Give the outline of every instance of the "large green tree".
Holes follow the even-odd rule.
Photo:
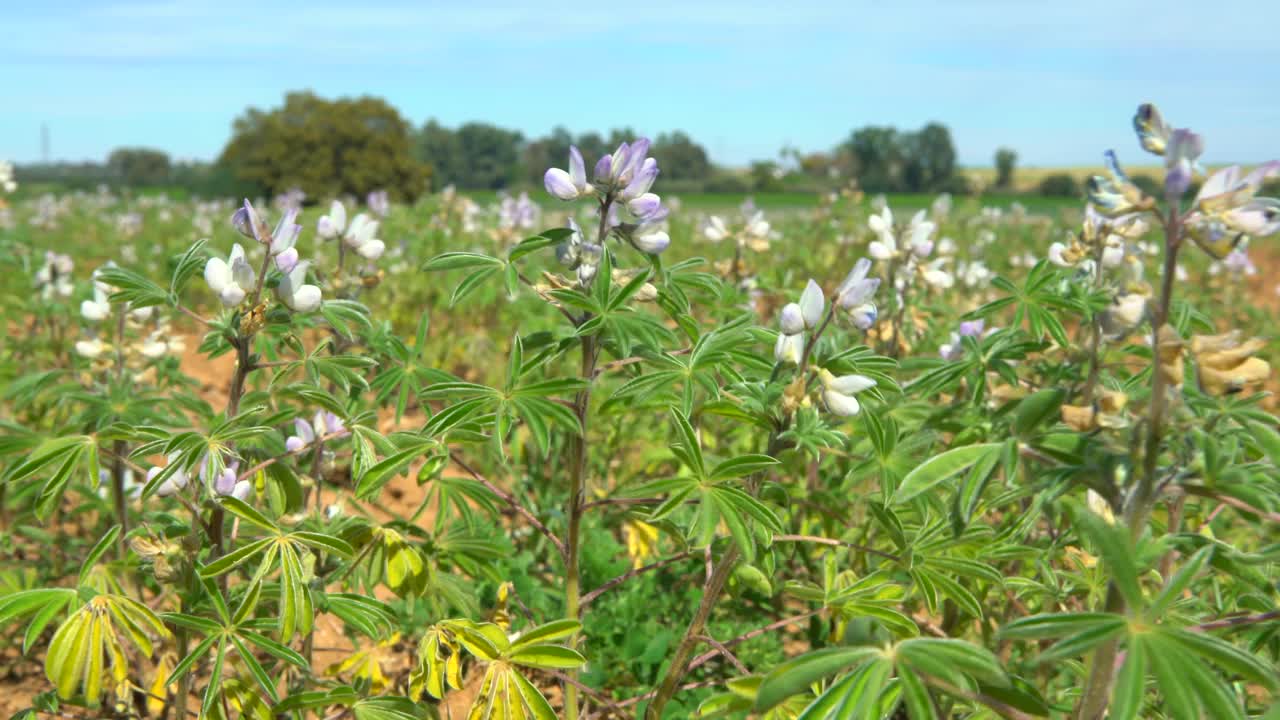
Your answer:
[[[234,122],[233,135],[219,161],[232,170],[238,179],[260,185],[266,192],[277,193],[297,186],[313,198],[324,198],[342,194],[361,196],[375,189],[384,189],[399,198],[414,198],[426,189],[427,170],[413,155],[411,127],[389,103],[373,97],[325,99],[309,92],[288,93],[282,107],[269,110],[249,109]]]

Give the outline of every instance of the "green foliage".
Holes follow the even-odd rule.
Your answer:
[[[306,279],[323,292],[313,312],[292,311],[275,294],[285,280],[259,246],[220,223],[192,244],[190,224],[225,219],[225,207],[115,197],[112,206],[143,218],[128,240],[93,198],[13,203],[16,226],[0,231],[0,257],[14,288],[0,299],[16,330],[0,351],[0,559],[0,643],[46,669],[28,713],[277,718],[491,718],[614,717],[897,718],[1069,717],[1088,702],[1115,718],[1265,717],[1277,694],[1276,512],[1280,512],[1280,431],[1258,369],[1274,324],[1236,280],[1182,243],[1178,261],[1189,275],[1165,310],[1181,343],[1150,351],[1152,302],[1129,329],[1113,319],[1117,297],[1147,291],[1161,272],[1140,244],[1160,240],[1157,230],[1125,241],[1126,263],[1089,272],[1044,261],[1047,242],[1085,239],[1081,211],[1043,203],[999,212],[962,197],[909,218],[934,197],[891,198],[898,249],[919,231],[938,241],[929,260],[899,252],[872,264],[876,321],[834,302],[840,281],[873,240],[884,242],[886,215],[853,192],[810,206],[761,197],[769,251],[740,252],[737,238],[703,242],[702,211],[721,213],[741,197],[671,214],[667,252],[645,255],[595,213],[617,200],[606,187],[581,206],[545,203],[542,232],[500,225],[490,197],[440,193],[380,218],[385,253],[375,261],[310,235],[331,194],[374,187],[355,179],[308,189],[323,208],[303,210]],[[630,136],[556,132],[531,144],[493,126],[427,127],[414,140],[449,181],[496,187],[562,164],[572,142],[592,160]],[[908,137],[884,128],[859,131],[840,155],[796,161],[809,180],[863,157],[859,179],[937,187],[951,174],[945,131],[934,125]],[[237,241],[257,276],[240,304],[225,308],[202,276]],[[653,144],[663,170],[695,183],[708,170],[695,142],[675,132]],[[779,314],[814,278],[800,320],[801,354],[777,353]],[[594,276],[564,266],[573,242],[603,246]],[[244,121],[265,128],[292,116],[287,106]],[[72,253],[72,269],[44,264],[46,248]],[[785,159],[758,178],[790,186]],[[1163,403],[1160,433],[1149,436],[1156,399]],[[292,101],[325,114],[315,97]],[[566,209],[584,235],[562,227]]]
[[[270,110],[249,109],[235,121],[233,133],[218,162],[232,169],[238,179],[257,184],[269,192],[278,193],[298,187],[310,197],[329,197],[347,193],[362,197],[373,190],[384,189],[399,198],[416,198],[426,187],[427,171],[411,157],[411,127],[387,102],[371,97],[327,100],[305,91],[286,94],[283,106]]]
[[[170,181],[171,166],[169,156],[162,151],[146,148],[119,148],[112,151],[107,160],[107,170],[124,184],[130,186],[162,185]]]

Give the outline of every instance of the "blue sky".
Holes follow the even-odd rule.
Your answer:
[[[990,0],[891,3],[715,0],[703,3],[655,0],[635,4],[530,2],[250,2],[246,0],[129,0],[5,2],[0,18],[0,157],[22,162],[40,159],[40,126],[48,124],[54,159],[102,159],[114,146],[155,146],[179,158],[213,159],[226,140],[234,117],[247,106],[272,107],[291,89],[310,89],[326,96],[369,94],[385,97],[416,125],[433,117],[449,125],[481,119],[540,136],[558,123],[576,131],[629,126],[646,133],[682,128],[704,144],[716,162],[739,165],[756,158],[774,158],[785,144],[805,150],[831,148],[857,126],[883,123],[911,129],[934,119],[950,125],[964,165],[988,165],[997,146],[1014,147],[1024,165],[1093,165],[1110,145],[1133,163],[1145,162],[1127,126],[1136,104],[1154,100],[1172,121],[1206,135],[1208,163],[1280,158],[1280,110],[1274,78],[1280,62],[1280,2],[1145,2]]]

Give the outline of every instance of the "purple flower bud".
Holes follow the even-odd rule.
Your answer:
[[[651,216],[660,210],[661,204],[661,200],[658,195],[651,193],[646,193],[636,197],[628,202],[628,209],[633,215],[643,218]]]
[[[285,445],[286,449],[289,453],[296,453],[302,450],[306,445],[303,439],[297,436],[291,436],[286,439]]]
[[[981,335],[985,327],[985,322],[982,318],[975,320],[962,322],[959,327],[959,334],[962,336],[973,337],[977,337]]]
[[[620,185],[626,186],[630,184],[646,160],[646,156],[651,142],[646,138],[639,138],[628,147],[628,155],[625,163],[618,173],[617,179]]]
[[[800,305],[796,303],[790,303],[783,307],[780,316],[780,328],[783,334],[788,335],[794,335],[803,331],[805,327],[805,322]]]
[[[638,170],[622,192],[623,199],[638,197],[648,193],[658,175],[659,171],[656,160],[647,157],[643,162]]]
[[[233,463],[223,469],[214,482],[214,489],[217,494],[222,495],[227,495],[231,494],[235,487],[237,480],[236,472],[238,467],[238,463]]]
[[[1165,179],[1165,187],[1166,197],[1179,198],[1188,190],[1192,181],[1192,171],[1189,163],[1181,160],[1168,170]]]
[[[629,144],[623,141],[612,155],[611,170],[609,179],[613,182],[617,182],[628,165],[631,158],[631,152]]]
[[[606,154],[599,158],[594,168],[593,175],[593,179],[598,183],[608,181],[611,173],[612,165],[612,155]]]
[[[544,175],[544,184],[548,192],[559,199],[567,201],[577,199],[579,192],[568,172],[558,168],[549,168]]]
[[[578,148],[571,145],[570,150],[569,173],[571,179],[576,188],[585,189],[587,185],[584,160]]]

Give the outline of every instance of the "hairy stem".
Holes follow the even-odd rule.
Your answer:
[[[1172,298],[1178,252],[1181,244],[1181,219],[1176,201],[1170,203],[1168,214],[1164,219],[1165,237],[1165,251],[1160,296],[1152,318],[1151,338],[1153,357],[1152,391],[1141,475],[1125,506],[1125,521],[1133,538],[1139,537],[1147,525],[1156,495],[1157,466],[1167,403],[1167,381],[1160,365],[1160,332],[1168,320]],[[1110,700],[1119,648],[1119,640],[1110,640],[1099,646],[1090,660],[1090,672],[1076,712],[1076,720],[1098,720],[1105,715]],[[1125,602],[1112,582],[1108,590],[1106,610],[1117,613],[1125,611]]]
[[[587,383],[574,399],[574,414],[578,421],[579,433],[570,443],[570,486],[567,512],[568,524],[565,542],[565,618],[578,621],[581,609],[579,561],[581,521],[585,504],[587,463],[589,448],[588,437],[591,384],[594,380],[599,352],[595,336],[583,336],[581,343],[581,364],[580,377]],[[597,244],[607,253],[606,242],[609,230],[609,213],[614,197],[608,192],[600,202],[600,217],[597,232]],[[566,720],[577,720],[579,712],[578,689],[574,683],[564,683]],[[613,282],[610,277],[596,277],[595,282]],[[577,670],[567,673],[572,680],[577,680]],[[590,319],[588,314],[581,319],[578,326]]]

